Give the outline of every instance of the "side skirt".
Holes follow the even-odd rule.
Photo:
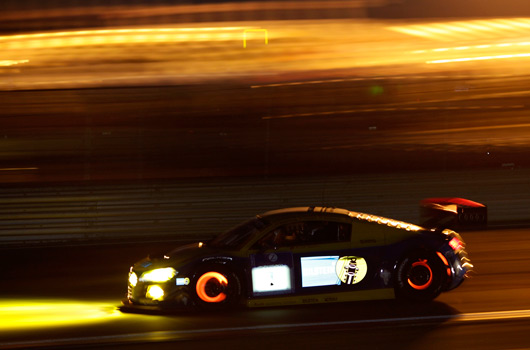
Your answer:
[[[307,295],[283,296],[260,298],[252,299],[247,301],[247,307],[266,307],[275,306],[298,305],[302,305],[323,303],[342,302],[357,301],[374,300],[395,299],[394,288],[387,288],[385,289],[381,289],[365,290],[353,292],[347,292]]]

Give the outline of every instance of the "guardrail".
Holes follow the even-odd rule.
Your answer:
[[[88,1],[81,5],[64,0],[62,5],[52,2],[47,6],[41,1],[35,5],[31,2],[25,5],[18,1],[6,6],[2,13],[2,20],[0,24],[0,31],[9,32],[25,32],[33,30],[43,30],[88,27],[105,27],[170,23],[175,24],[199,22],[256,21],[265,20],[312,19],[355,18],[364,17],[367,8],[384,6],[393,3],[386,0],[296,0],[287,1],[230,1],[218,3],[203,3],[170,5],[157,3],[140,5],[131,5],[130,1],[124,2],[114,2],[112,6],[106,3]]]
[[[397,174],[324,178],[220,179],[154,183],[63,186],[0,188],[0,243],[5,245],[60,241],[125,240],[170,238],[183,241],[202,240],[221,232],[249,217],[268,210],[294,206],[333,206],[380,215],[417,223],[419,210],[418,203],[420,199],[432,196],[459,196],[472,199],[488,205],[490,223],[530,221],[529,171],[515,170],[500,170],[496,171],[471,173],[447,172],[436,174]]]

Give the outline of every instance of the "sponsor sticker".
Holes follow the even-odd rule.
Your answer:
[[[367,272],[367,264],[364,258],[360,257],[352,256],[346,256],[338,259],[336,266],[336,273],[339,278],[343,283],[348,284],[355,284],[360,282],[366,276]]]

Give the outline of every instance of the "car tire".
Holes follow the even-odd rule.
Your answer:
[[[193,287],[196,303],[201,308],[214,310],[219,309],[226,309],[238,307],[241,300],[242,292],[242,284],[238,274],[223,266],[210,266],[201,268],[195,275]]]
[[[410,301],[417,301],[424,302],[433,300],[441,293],[444,282],[444,271],[442,263],[438,257],[433,253],[421,250],[408,253],[398,264],[395,273],[395,294],[398,299],[404,299]]]

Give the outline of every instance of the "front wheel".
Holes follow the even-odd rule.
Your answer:
[[[201,269],[196,275],[194,286],[197,304],[201,307],[209,309],[226,309],[238,306],[241,299],[242,291],[242,287],[240,279],[236,273],[221,266],[213,266],[213,267]]]
[[[435,254],[421,251],[410,253],[400,261],[396,270],[395,279],[395,291],[398,298],[414,301],[429,301],[434,299],[441,293],[444,280],[443,267],[440,260]]]

